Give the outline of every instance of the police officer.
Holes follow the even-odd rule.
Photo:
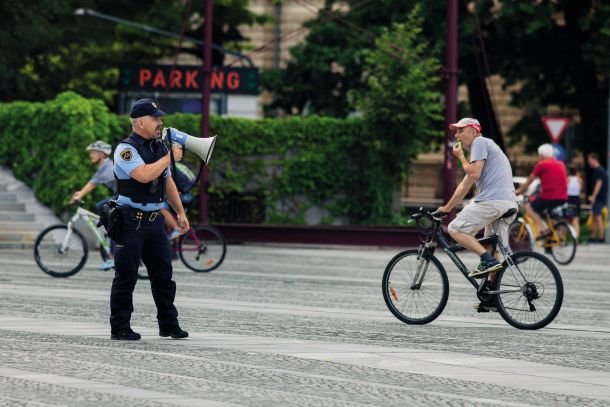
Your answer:
[[[116,147],[114,158],[114,172],[117,179],[117,201],[124,219],[123,229],[116,243],[115,258],[115,276],[113,280],[110,301],[111,314],[110,318],[111,338],[117,340],[138,340],[142,337],[131,329],[130,320],[133,309],[133,292],[137,279],[137,272],[141,259],[147,268],[153,297],[156,305],[160,336],[179,339],[188,337],[188,333],[180,328],[177,317],[178,313],[174,305],[176,286],[172,278],[172,268],[169,244],[164,229],[164,220],[160,210],[166,198],[177,214],[179,227],[184,232],[190,228],[175,184],[169,172],[170,156],[166,147],[160,139],[162,127],[161,117],[165,115],[150,98],[137,100],[130,113],[133,133]],[[172,149],[177,162],[182,159],[182,146],[177,146]]]

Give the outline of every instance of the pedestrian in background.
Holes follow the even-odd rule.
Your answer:
[[[568,203],[569,207],[566,216],[570,221],[575,231],[576,237],[577,239],[580,234],[580,216],[581,206],[580,195],[582,187],[582,179],[578,170],[573,165],[569,169],[567,192],[568,190]]]
[[[591,205],[591,210],[593,217],[593,222],[591,230],[591,238],[588,242],[595,243],[604,243],[604,226],[602,214],[603,208],[607,206],[608,180],[606,170],[600,165],[598,153],[589,153],[587,156],[587,162],[592,171],[592,175],[590,179],[590,189],[592,192],[588,199],[588,200]]]

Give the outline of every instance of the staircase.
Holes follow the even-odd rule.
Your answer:
[[[17,250],[32,249],[36,238],[41,231],[48,226],[60,222],[48,209],[37,202],[31,190],[24,184],[14,178],[10,170],[0,166],[0,250]]]

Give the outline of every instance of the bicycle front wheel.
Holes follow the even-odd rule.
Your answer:
[[[517,220],[509,226],[508,238],[509,236],[509,245],[512,252],[529,251],[533,250],[532,244],[532,240],[528,229],[525,224],[521,220]]]
[[[556,237],[549,238],[544,244],[545,248],[549,247],[553,258],[558,264],[565,265],[571,263],[575,256],[577,244],[576,239],[572,231],[567,222],[563,221],[559,221],[554,226]]]
[[[180,237],[178,244],[177,250],[182,261],[186,267],[196,272],[209,272],[215,269],[221,265],[226,255],[226,242],[221,232],[212,226],[206,225],[196,225],[186,234]]]
[[[43,230],[37,238],[34,247],[34,257],[37,264],[43,272],[54,277],[68,277],[73,275],[82,269],[86,262],[88,255],[88,247],[84,238],[81,233],[74,229],[69,230],[67,225],[56,225]]]
[[[433,256],[426,258],[418,257],[419,249],[409,249],[398,254],[387,264],[382,281],[382,292],[385,303],[394,316],[408,324],[426,324],[437,318],[445,308],[448,299],[449,285],[445,269],[437,258]]]
[[[532,330],[541,328],[549,324],[557,315],[561,307],[563,299],[563,283],[559,272],[554,264],[542,254],[534,252],[520,252],[510,255],[514,266],[508,266],[495,278],[496,304],[498,311],[504,320],[516,328]]]

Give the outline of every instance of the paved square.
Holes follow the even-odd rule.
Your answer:
[[[144,338],[133,343],[109,341],[109,292],[113,274],[95,270],[101,261],[93,251],[85,269],[69,279],[50,278],[36,267],[31,251],[0,251],[0,405],[65,406],[158,406],[163,405],[212,406],[610,406],[610,249],[604,245],[579,247],[574,264],[560,268],[565,284],[564,304],[558,318],[546,329],[530,332],[513,329],[496,314],[476,314],[474,291],[445,256],[440,257],[450,276],[450,300],[440,319],[426,326],[407,326],[393,317],[386,308],[381,295],[381,277],[387,261],[399,250],[375,249],[326,249],[267,246],[230,246],[224,265],[210,273],[195,273],[186,269],[179,261],[174,263],[180,324],[192,334],[188,340],[177,341],[158,337],[153,303],[148,281],[140,281],[136,289],[132,325]],[[472,255],[469,266],[477,263]]]

